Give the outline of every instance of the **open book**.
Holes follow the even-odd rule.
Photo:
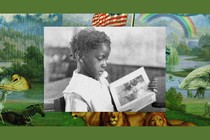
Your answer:
[[[156,97],[155,93],[149,90],[148,89],[149,79],[145,71],[144,67],[142,67],[110,84],[110,88],[112,96],[116,105],[118,111],[121,112],[129,111],[134,112],[138,111],[150,104],[156,101]]]

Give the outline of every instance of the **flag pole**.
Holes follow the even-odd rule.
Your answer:
[[[134,27],[135,16],[135,12],[133,15],[132,13],[131,25],[131,27]]]

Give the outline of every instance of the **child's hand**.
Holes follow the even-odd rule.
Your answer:
[[[158,80],[155,76],[152,81],[151,79],[151,81],[148,86],[148,89],[156,93],[157,93],[157,80]]]

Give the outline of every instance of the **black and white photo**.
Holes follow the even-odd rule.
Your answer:
[[[66,109],[66,99],[63,99],[64,91],[69,84],[75,72],[78,68],[78,63],[74,57],[75,53],[72,49],[71,42],[72,42],[72,38],[83,30],[92,29],[106,34],[110,40],[110,48],[109,53],[106,58],[106,69],[101,70],[99,75],[104,77],[108,82],[111,89],[110,97],[113,105],[118,109],[112,111],[128,111],[161,112],[165,111],[165,108],[158,108],[151,105],[155,102],[165,103],[165,67],[166,31],[165,27],[91,27],[44,27],[44,58],[45,78],[44,95],[45,111],[62,111],[56,108],[61,106],[58,103]],[[87,93],[87,100],[82,97],[85,101],[81,103],[81,107],[86,105],[90,101],[89,98],[94,98],[94,101],[102,103],[100,105],[106,104],[108,100],[96,96],[92,97],[95,93]],[[157,80],[157,87],[162,87],[157,92],[148,88],[148,87],[155,77]],[[64,110],[68,112],[75,111],[99,112],[110,111],[99,107],[96,110],[88,110],[90,106],[85,110]],[[138,70],[142,71],[137,73],[132,77],[128,75]],[[55,102],[58,99],[62,99],[65,103]],[[145,103],[142,99],[143,97],[149,101]],[[119,79],[121,83],[115,84]],[[124,77],[130,77],[125,80]],[[93,104],[93,108],[97,108]],[[79,85],[76,85],[81,88],[83,88]],[[97,77],[95,79],[97,82]],[[81,84],[83,82],[77,84]]]

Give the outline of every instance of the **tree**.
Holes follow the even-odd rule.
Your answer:
[[[4,45],[5,46],[3,50],[1,52],[1,58],[5,60],[9,60],[19,58],[21,57],[21,53],[17,48],[16,46],[11,44],[7,42],[5,42]]]
[[[198,46],[201,47],[205,46],[206,44],[210,44],[210,37],[207,33],[206,35],[202,35],[199,40],[198,42]]]
[[[207,33],[206,35],[201,36],[198,43],[198,46],[203,49],[202,56],[203,58],[207,58],[208,61],[210,58],[210,37]]]
[[[29,74],[28,77],[33,79],[34,81],[38,81],[40,82],[44,80],[43,78],[44,76],[44,72],[43,59],[43,55],[39,49],[40,48],[33,46],[29,46],[31,47],[28,47],[24,56],[24,59],[26,63],[26,65],[24,66],[27,71],[25,71]]]
[[[179,44],[176,48],[180,56],[181,55],[189,55],[191,51],[191,49],[186,45],[182,43],[180,44]]]
[[[168,61],[169,65],[175,65],[179,63],[179,55],[175,47],[171,46],[173,47],[169,46],[170,51],[169,60],[168,59],[169,63]]]
[[[33,46],[29,46],[31,47],[28,47],[25,53],[24,58],[24,62],[26,62],[22,64],[18,62],[13,63],[11,68],[13,71],[13,73],[17,73],[28,78],[30,80],[28,81],[39,82],[44,82],[44,72],[43,59],[43,55],[39,49],[40,48]]]
[[[31,47],[28,47],[25,53],[24,58],[25,62],[28,63],[32,62],[32,60],[34,64],[43,64],[43,55],[38,47],[33,46],[29,46]]]
[[[168,61],[167,65],[166,70],[169,71],[173,70],[173,66],[174,66],[179,63],[179,56],[177,51],[175,47],[171,46],[168,46],[168,47],[170,50],[170,55],[168,57]]]
[[[202,46],[204,54],[204,55],[206,58],[210,58],[210,44],[205,44],[207,45]]]
[[[201,48],[195,47],[196,48],[192,48],[191,53],[191,55],[200,56],[201,56],[203,52]]]
[[[166,96],[166,107],[171,110],[177,111],[186,112],[186,108],[185,104],[182,104],[183,98],[182,94],[179,92],[177,93],[176,89],[173,87],[172,87],[167,91]]]

